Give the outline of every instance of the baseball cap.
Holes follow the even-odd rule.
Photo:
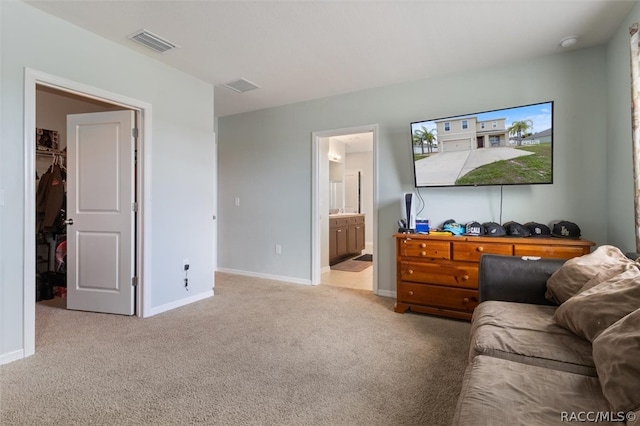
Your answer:
[[[503,224],[504,229],[505,228],[507,235],[514,237],[527,237],[531,235],[530,231],[520,223],[514,221],[510,221]]]
[[[465,231],[464,227],[456,222],[452,219],[448,219],[450,220],[445,221],[443,225],[443,230],[451,232],[454,235],[462,235]]]
[[[474,221],[467,223],[465,227],[465,234],[463,235],[473,236],[477,236],[484,235],[484,229],[483,225],[478,222]]]
[[[574,223],[569,221],[561,220],[562,221],[553,222],[551,229],[551,235],[555,237],[566,238],[572,238],[576,239],[581,237],[581,231],[578,225]]]
[[[524,224],[524,227],[528,229],[532,237],[551,237],[551,229],[546,225],[542,223],[534,222],[528,222]]]
[[[528,222],[524,224],[524,227],[528,229],[532,237],[551,237],[551,232],[550,228],[546,225],[540,223],[534,222]]]
[[[488,236],[504,236],[506,235],[506,231],[504,227],[497,223],[493,222],[484,222],[483,226],[485,230],[485,234]]]

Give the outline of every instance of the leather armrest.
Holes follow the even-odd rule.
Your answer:
[[[479,301],[493,300],[535,304],[542,305],[555,305],[545,298],[546,286],[546,280],[567,260],[561,259],[524,257],[484,254],[480,258],[479,271]]]

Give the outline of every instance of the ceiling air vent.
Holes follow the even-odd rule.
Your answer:
[[[157,52],[162,53],[179,47],[179,46],[166,40],[159,36],[147,30],[143,29],[132,34],[128,37],[134,41],[147,47]]]
[[[243,93],[252,90],[260,88],[261,87],[243,78],[223,84],[223,86],[228,88],[239,93]]]

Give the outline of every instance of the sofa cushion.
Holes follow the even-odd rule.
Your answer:
[[[591,343],[558,325],[552,318],[557,307],[499,301],[484,301],[474,311],[472,322],[469,361],[478,355],[485,355],[553,369],[586,375],[597,376],[593,361]]]
[[[636,268],[632,268],[614,277],[572,297],[556,309],[554,319],[558,324],[575,333],[591,341],[607,328],[626,315],[640,308],[640,271]]]
[[[571,415],[586,412],[610,412],[610,405],[603,395],[598,378],[561,371],[480,355],[475,357],[465,371],[462,388],[453,422],[455,426],[472,425],[547,425],[568,423]],[[600,425],[620,425],[620,423],[601,422]]]
[[[640,410],[640,308],[620,320],[601,333],[593,342],[593,352],[594,360],[604,395],[611,404],[614,410],[627,412]]]
[[[632,262],[617,247],[609,245],[604,245],[599,247],[593,252],[589,254],[567,260],[564,265],[552,274],[547,281],[547,290],[544,296],[549,300],[561,304],[579,292],[584,285],[591,279],[605,269],[618,265]]]

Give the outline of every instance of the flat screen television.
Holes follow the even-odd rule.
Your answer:
[[[553,184],[553,101],[546,102],[414,122],[411,123],[411,148],[415,187],[513,185]]]

